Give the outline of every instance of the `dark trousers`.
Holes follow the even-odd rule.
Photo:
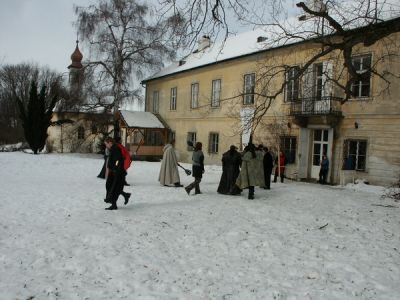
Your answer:
[[[270,189],[271,179],[272,169],[264,169],[265,183],[265,188]]]
[[[254,199],[254,186],[249,186],[248,188],[249,190],[248,195],[248,199]]]
[[[200,184],[202,178],[200,177],[195,177],[195,180],[185,188],[189,190],[189,193],[194,187],[195,189],[195,194],[197,194],[201,193],[199,184]]]
[[[321,169],[319,173],[319,183],[324,184],[326,184],[326,182],[328,170],[323,170]]]
[[[106,191],[107,195],[106,196],[106,200],[112,204],[112,206],[116,206],[116,205],[119,195],[123,193],[124,181],[125,176],[121,173],[117,173],[111,172],[108,175],[106,182]]]

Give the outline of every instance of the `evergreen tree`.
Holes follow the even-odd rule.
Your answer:
[[[26,109],[22,101],[17,95],[16,97],[23,126],[25,138],[35,155],[44,148],[48,134],[47,133],[47,129],[51,124],[52,112],[58,100],[58,94],[53,92],[46,94],[46,86],[43,85],[38,95],[37,83],[32,80],[28,103]]]

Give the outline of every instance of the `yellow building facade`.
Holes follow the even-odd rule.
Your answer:
[[[326,154],[330,162],[328,181],[333,184],[343,183],[357,179],[362,179],[372,184],[389,185],[399,180],[400,174],[400,87],[400,79],[393,76],[388,76],[389,85],[376,74],[366,74],[365,78],[351,86],[355,96],[342,104],[344,93],[327,79],[335,78],[344,83],[348,75],[342,70],[343,66],[339,53],[333,53],[314,62],[302,77],[291,81],[297,66],[303,66],[313,54],[318,45],[308,42],[267,48],[256,32],[248,37],[240,36],[225,42],[225,48],[211,46],[199,49],[186,58],[143,81],[146,86],[146,110],[159,115],[169,126],[175,139],[180,161],[191,163],[191,152],[187,145],[187,140],[202,141],[206,164],[220,164],[222,155],[233,144],[241,149],[248,142],[249,134],[245,128],[246,116],[262,109],[265,104],[269,105],[261,120],[252,120],[253,134],[253,143],[266,145],[276,154],[278,149],[284,151],[287,159],[286,177],[298,180],[317,180],[322,156]],[[353,52],[353,63],[362,74],[368,66],[373,65],[383,74],[387,71],[400,75],[399,59],[383,56],[388,44],[386,39],[370,47],[358,46]],[[279,89],[284,81],[288,82],[281,93],[270,103],[263,98],[266,79],[270,94]],[[286,65],[286,71],[272,75],[274,65]],[[395,41],[390,47],[400,55]],[[400,36],[391,35],[388,39],[398,41]],[[238,52],[230,51],[237,46]]]

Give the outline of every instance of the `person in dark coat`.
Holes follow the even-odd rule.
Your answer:
[[[106,189],[107,195],[104,201],[107,203],[111,203],[110,207],[106,208],[106,210],[117,210],[117,202],[119,195],[125,193],[123,192],[124,184],[124,180],[126,173],[124,166],[124,158],[121,151],[115,142],[113,138],[107,137],[105,140],[105,144],[110,153],[108,159],[107,167],[108,173],[106,180]]]
[[[192,156],[192,176],[196,179],[192,183],[185,187],[185,189],[188,195],[189,195],[191,190],[195,187],[195,194],[201,194],[200,188],[199,184],[200,184],[202,177],[203,172],[204,174],[204,155],[202,151],[202,144],[201,142],[197,142],[194,148],[194,150]]]
[[[329,161],[326,155],[324,154],[323,153],[322,159],[320,165],[319,179],[319,183],[324,184],[326,184],[326,181],[329,169]]]
[[[265,182],[265,189],[270,189],[271,180],[271,176],[273,167],[273,158],[270,152],[269,151],[268,147],[264,147],[264,152],[263,163]]]
[[[219,185],[217,191],[218,193],[223,194],[237,195],[241,193],[240,187],[239,189],[236,184],[236,180],[240,172],[240,168],[242,160],[241,159],[241,154],[237,150],[237,146],[231,145],[229,150],[223,154],[222,159],[222,170],[223,170]]]

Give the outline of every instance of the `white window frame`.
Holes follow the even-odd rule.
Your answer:
[[[286,82],[285,97],[285,102],[294,102],[298,100],[299,99],[300,91],[300,78],[294,79],[294,77],[298,74],[300,67],[298,66],[292,66],[287,69],[286,74],[285,73],[287,84]]]
[[[362,87],[367,85],[363,83],[363,80],[358,81],[356,84],[352,83],[351,88],[351,90],[353,94],[352,97],[357,99],[362,98],[369,98],[371,95],[371,81],[372,75],[370,71],[369,75],[368,84],[369,91],[368,89],[368,95],[362,95]],[[359,74],[362,74],[368,72],[368,69],[364,68],[365,63],[364,60],[369,59],[369,64],[371,67],[372,63],[372,56],[371,54],[367,54],[365,55],[361,55],[352,57],[352,63],[353,65],[356,60],[360,60],[360,68],[355,71]],[[357,94],[353,93],[353,92],[354,86],[358,86],[358,89]]]
[[[175,111],[176,111],[177,103],[177,87],[173,87],[172,89],[171,87],[170,100],[170,110]]]
[[[356,143],[356,152],[354,156],[354,170],[358,171],[362,171],[365,172],[367,168],[367,155],[368,141],[365,139],[354,139],[350,138],[345,140],[345,144],[347,147],[347,149],[345,149],[345,154],[348,158],[350,155],[350,144],[351,142]],[[364,168],[360,168],[359,165],[360,157],[363,156],[365,161],[364,166]],[[360,153],[360,142],[365,143],[365,153]]]
[[[159,113],[159,91],[153,91],[153,113]]]
[[[209,137],[209,148],[208,146],[209,153],[217,154],[219,151],[219,133],[215,132],[210,132]]]
[[[191,109],[198,108],[199,102],[198,103],[199,97],[199,83],[192,83],[191,86]]]
[[[218,107],[220,106],[221,88],[221,79],[214,79],[216,80],[212,80],[212,84],[211,107]]]
[[[192,142],[193,146],[196,144],[197,140],[197,133],[195,132],[188,132],[187,135],[187,141],[188,141]],[[187,150],[189,151],[193,151],[193,147],[188,145]]]
[[[246,105],[253,105],[254,103],[255,94],[254,96],[255,89],[255,73],[249,73],[244,75],[244,91],[243,104]]]

